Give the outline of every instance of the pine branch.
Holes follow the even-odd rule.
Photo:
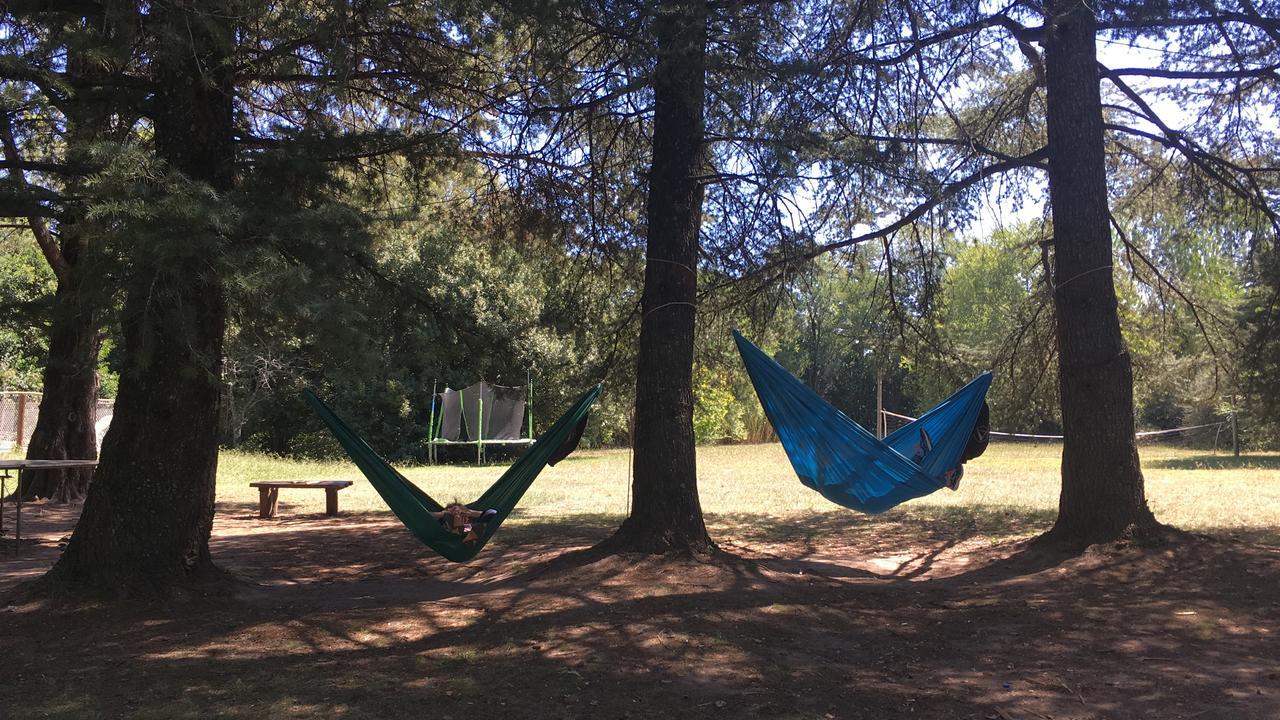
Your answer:
[[[1280,44],[1280,19],[1276,18],[1263,17],[1251,0],[1240,0],[1242,6],[1246,12],[1246,16],[1250,19],[1250,23],[1260,28],[1266,33],[1273,43]]]
[[[980,182],[999,174],[1020,168],[1031,167],[1045,169],[1044,161],[1048,159],[1048,148],[1042,148],[1031,153],[989,165],[961,179],[947,184],[938,193],[886,227],[845,240],[818,246],[803,254],[802,259],[811,259],[829,251],[854,245],[888,236],[909,225],[939,205]]]
[[[1113,213],[1108,212],[1109,221],[1115,230],[1127,252],[1138,257],[1141,261],[1154,275],[1158,283],[1173,292],[1191,312],[1194,321],[1199,331],[1215,360],[1220,359],[1217,349],[1201,316],[1201,310],[1207,310],[1197,303],[1172,279],[1165,275],[1145,253],[1131,242]],[[1209,316],[1220,324],[1227,324],[1210,312]]]
[[[1097,26],[1099,30],[1145,30],[1213,26],[1224,24],[1242,24],[1256,27],[1270,33],[1280,31],[1280,19],[1264,17],[1255,10],[1253,12],[1241,13],[1230,12],[1186,17],[1152,17],[1139,19],[1099,22]]]
[[[76,15],[82,17],[102,15],[106,9],[103,3],[96,0],[8,0],[5,4],[5,9],[10,13],[16,15],[28,15],[44,13],[59,13]]]
[[[70,85],[64,74],[30,66],[23,57],[11,55],[0,55],[0,80],[29,83],[36,86],[42,94],[46,96],[51,104],[58,108],[63,108],[69,100]]]
[[[1118,129],[1155,140],[1179,152],[1210,177],[1264,214],[1276,230],[1280,233],[1280,217],[1271,208],[1267,201],[1266,194],[1258,184],[1252,173],[1222,157],[1204,150],[1189,134],[1173,130],[1135,90],[1104,66],[1099,64],[1101,75],[1106,77],[1126,96],[1136,105],[1142,117],[1157,127],[1163,134],[1163,138],[1158,138],[1139,130],[1122,126],[1114,126]],[[1226,174],[1224,170],[1243,176],[1243,181],[1238,181]]]
[[[929,47],[973,33],[992,28],[1002,28],[1008,31],[1020,44],[1037,42],[1043,34],[1043,27],[1027,27],[1014,20],[1007,14],[1017,3],[1015,3],[990,16],[967,23],[942,30],[922,38],[884,43],[867,48],[862,51],[844,53],[836,58],[840,61],[881,68],[891,67],[910,61]],[[877,57],[871,54],[876,49],[890,45],[909,45],[906,49],[896,54],[885,57]]]
[[[62,252],[60,245],[49,230],[45,218],[35,215],[27,215],[27,221],[36,242],[61,286],[68,281],[71,268]],[[6,160],[16,166],[9,169],[10,177],[14,184],[24,188],[28,187],[23,170],[18,147],[13,135],[10,115],[3,114],[0,124],[0,140]]]
[[[5,159],[0,161],[0,169],[20,172],[29,171],[52,174],[71,175],[79,175],[84,174],[85,168],[64,163],[60,163],[40,161],[14,161]]]
[[[1021,168],[1031,168],[1046,169],[1045,162],[1048,157],[1048,148],[1041,148],[1028,154],[988,165],[963,178],[944,185],[938,192],[889,225],[848,239],[816,246],[798,254],[780,258],[764,265],[738,278],[729,278],[713,285],[705,292],[709,294],[726,285],[771,273],[784,272],[797,263],[807,261],[828,252],[886,238],[908,226],[944,202],[990,177]]]
[[[354,266],[371,278],[380,286],[397,294],[431,314],[437,316],[447,315],[446,309],[428,295],[415,288],[410,287],[386,274],[371,257],[359,250],[344,253]],[[482,336],[480,329],[472,317],[453,315],[450,318],[450,326],[458,335],[470,338],[468,345],[474,348],[490,346]]]
[[[1173,70],[1155,68],[1142,68],[1134,67],[1110,69],[1109,73],[1114,76],[1133,76],[1168,79],[1203,80],[1227,80],[1244,79],[1264,77],[1280,81],[1280,65],[1270,65],[1265,67],[1255,68],[1241,68],[1237,70],[1209,71]]]
[[[292,137],[278,138],[260,137],[247,132],[238,133],[235,140],[239,146],[260,149],[276,149],[290,147],[308,147],[313,158],[328,162],[344,163],[385,156],[420,149],[449,138],[446,133],[423,133],[412,135],[378,132],[355,133],[326,137]],[[449,153],[449,157],[457,153]]]

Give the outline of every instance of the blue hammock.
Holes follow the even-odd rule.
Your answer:
[[[880,513],[912,498],[924,496],[946,486],[946,474],[960,465],[992,380],[991,372],[983,373],[921,417],[880,440],[830,404],[735,330],[734,338],[765,413],[775,429],[801,482],[837,504],[867,513]]]

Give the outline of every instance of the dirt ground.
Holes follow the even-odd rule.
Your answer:
[[[1193,538],[1159,549],[1110,546],[1073,557],[1048,555],[1022,541],[999,543],[946,526],[879,523],[837,512],[786,532],[766,532],[746,521],[718,523],[715,533],[727,555],[704,562],[592,556],[581,551],[609,534],[610,523],[590,518],[574,526],[509,526],[472,564],[452,565],[432,556],[386,515],[295,515],[259,521],[253,507],[220,505],[212,545],[215,560],[240,580],[235,595],[162,604],[62,605],[19,604],[0,609],[0,718],[547,718],[942,718],[996,720],[1169,718],[1280,719],[1280,549],[1219,538]],[[49,567],[77,509],[37,506],[24,513],[24,530],[39,541],[15,551],[11,540],[0,546],[0,594]]]

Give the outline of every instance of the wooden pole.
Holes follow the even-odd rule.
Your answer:
[[[434,433],[437,440],[440,439],[443,427],[443,418],[444,414],[443,409],[443,393],[441,399],[441,411],[436,419],[436,427]],[[435,460],[438,464],[438,443],[435,447]],[[447,383],[445,388],[446,392],[449,388]]]
[[[26,393],[19,393],[17,397],[17,411],[16,428],[15,448],[22,449],[25,445],[25,417]]]
[[[435,412],[438,380],[433,378],[433,389],[430,401],[430,411],[428,429],[428,458],[429,464],[434,464],[435,418]]]
[[[1240,441],[1239,439],[1237,414],[1234,410],[1231,415],[1231,426],[1232,444],[1234,457],[1238,458],[1240,455]]]
[[[883,405],[883,375],[881,370],[877,368],[876,375],[876,437],[882,439],[887,435],[887,425],[884,414]]]

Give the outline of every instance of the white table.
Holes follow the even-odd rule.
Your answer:
[[[20,471],[24,469],[64,469],[86,467],[94,467],[98,464],[98,460],[58,460],[36,459],[15,459],[11,460],[0,460],[0,518],[0,529],[2,529],[4,500],[7,495],[7,482],[10,477],[10,473],[15,470]],[[15,512],[15,548],[20,548],[21,532],[21,520],[22,498],[20,492],[15,492],[16,505]],[[20,481],[16,489],[20,491]]]

